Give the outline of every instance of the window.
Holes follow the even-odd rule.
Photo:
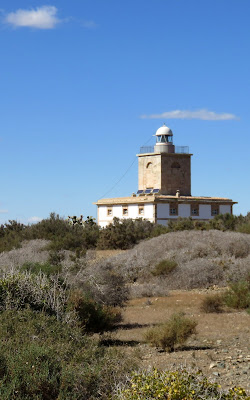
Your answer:
[[[171,168],[174,168],[179,169],[180,168],[180,164],[177,162],[173,162],[171,166]]]
[[[113,212],[112,213],[112,208],[107,208],[107,216],[112,216]]]
[[[152,168],[152,162],[148,162],[146,166],[147,170],[149,168]]]
[[[192,206],[191,204],[191,215],[194,216],[199,216],[199,205],[197,205],[193,204]]]
[[[128,207],[123,207],[122,214],[123,212],[123,216],[127,216],[128,214]]]
[[[138,206],[138,214],[140,215],[144,215],[144,206]]]
[[[174,203],[170,204],[170,209],[169,214],[172,215],[178,215],[178,205]]]
[[[173,137],[168,135],[160,135],[159,137],[158,135],[156,139],[158,143],[172,143],[173,141]]]
[[[219,213],[219,207],[214,205],[212,205],[211,208],[211,215],[214,216],[218,215]]]

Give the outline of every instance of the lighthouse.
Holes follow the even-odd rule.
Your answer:
[[[149,152],[143,152],[148,149],[141,148],[140,154],[138,154],[138,190],[146,190],[150,188],[159,189],[160,194],[171,195],[175,195],[178,190],[181,195],[187,196],[191,196],[191,158],[192,154],[189,154],[189,148],[186,146],[180,146],[176,147],[173,143],[173,132],[165,124],[157,130],[154,136],[156,137],[156,142],[153,150],[149,148]]]
[[[176,146],[174,143],[174,134],[170,128],[163,124],[163,126],[159,127],[154,134],[155,140],[155,146],[142,147],[137,155],[138,159],[138,188],[131,196],[105,199],[98,200],[95,204],[97,205],[97,219],[99,226],[104,227],[111,223],[114,217],[125,219],[129,218],[134,219],[139,218],[143,218],[155,223],[167,226],[169,220],[176,220],[180,217],[185,218],[190,217],[195,220],[206,221],[213,218],[219,214],[233,213],[233,205],[237,203],[227,198],[221,197],[191,196],[191,154],[188,146]]]

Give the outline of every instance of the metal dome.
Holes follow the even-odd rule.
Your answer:
[[[173,134],[170,128],[168,128],[164,123],[163,126],[159,128],[156,132],[155,136],[159,136],[164,135],[173,136]]]

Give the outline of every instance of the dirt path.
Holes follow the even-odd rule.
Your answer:
[[[131,347],[140,349],[142,356],[142,367],[154,367],[166,369],[172,369],[182,367],[201,369],[208,378],[219,383],[224,389],[236,385],[243,386],[250,394],[250,316],[245,312],[226,312],[219,314],[206,314],[200,311],[200,305],[202,300],[207,293],[206,291],[172,291],[168,297],[131,300],[124,311],[124,320],[120,329],[112,336],[118,345],[122,345],[129,351]],[[148,346],[144,341],[144,334],[149,326],[166,321],[172,313],[177,311],[184,311],[187,316],[195,318],[198,323],[197,328],[197,334],[188,341],[183,349],[179,349],[175,352],[169,354]]]

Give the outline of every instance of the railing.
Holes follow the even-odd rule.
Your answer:
[[[182,154],[189,154],[189,146],[175,146],[175,153]]]
[[[147,153],[153,153],[154,151],[154,146],[142,146],[144,147],[140,147],[140,154]]]
[[[180,154],[189,154],[189,146],[175,146],[175,153]],[[142,146],[144,147],[140,147],[140,154],[149,153],[154,153],[154,146]]]

